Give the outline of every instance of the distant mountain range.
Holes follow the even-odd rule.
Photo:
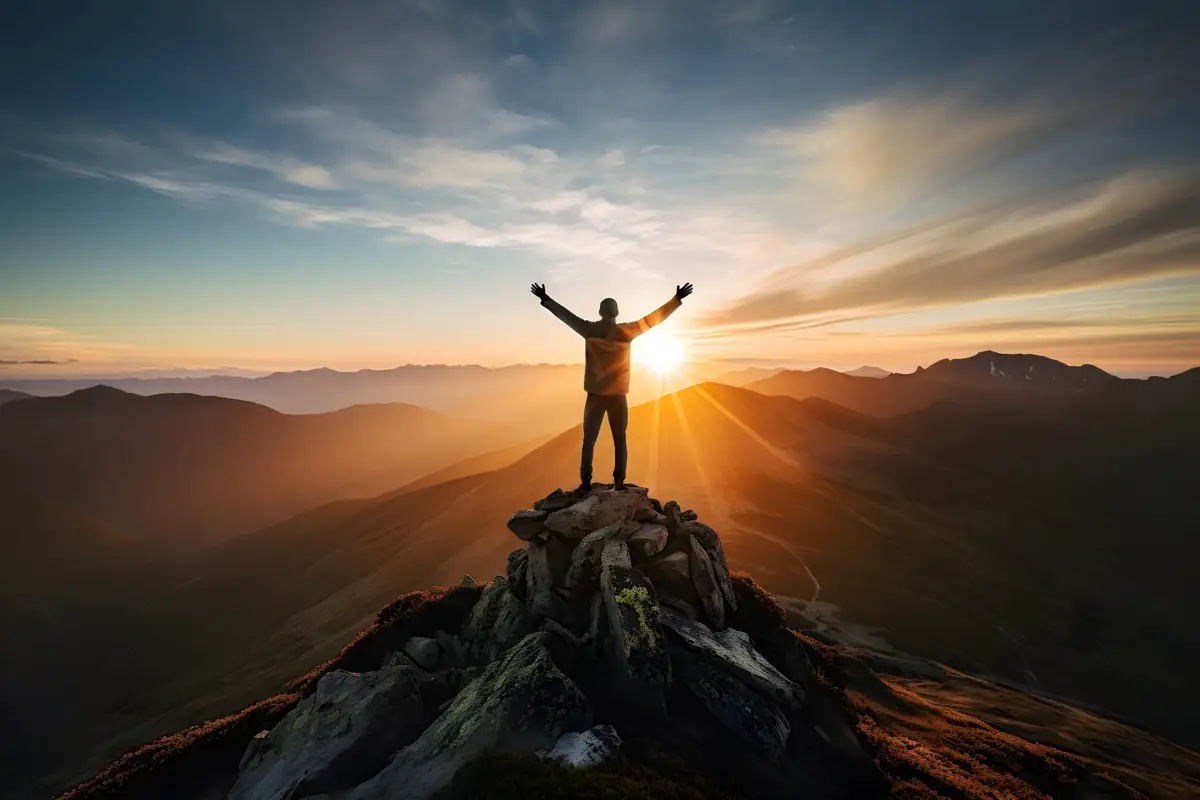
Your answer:
[[[0,381],[0,402],[25,396],[58,396],[97,385],[107,385],[135,394],[189,393],[247,400],[288,413],[321,413],[353,405],[403,402],[442,411],[467,414],[509,404],[513,396],[540,399],[544,408],[547,396],[556,399],[563,394],[577,395],[582,383],[582,368],[577,365],[518,365],[493,369],[470,365],[405,365],[393,369],[344,372],[325,368],[291,372],[278,372],[263,376],[207,375],[196,377],[135,377],[104,379],[68,379]],[[740,386],[776,375],[784,369],[753,367],[719,374],[713,381]],[[845,374],[863,377],[881,377],[891,374],[881,368],[864,366]],[[648,387],[634,385],[642,400]]]
[[[344,372],[326,368],[289,372],[278,372],[259,377],[225,376],[155,378],[27,380],[0,382],[0,386],[39,396],[60,396],[101,383],[133,394],[146,395],[177,393],[217,396],[254,402],[291,414],[323,413],[354,405],[388,403],[407,403],[445,412],[471,400],[557,380],[582,382],[582,367],[575,365],[519,365],[497,368],[468,365],[404,365],[393,369]]]
[[[185,394],[141,396],[99,385],[61,397],[35,398],[0,405],[0,478],[6,486],[52,502],[141,539],[176,549],[188,549],[276,522],[322,503],[341,498],[373,496],[460,460],[514,442],[507,432],[407,404],[360,405],[325,414],[289,415],[245,401]]]
[[[1200,713],[1200,693],[1193,681],[1197,639],[1193,496],[1200,472],[1200,368],[1167,379],[1129,380],[1035,356],[983,353],[902,376],[856,377],[825,370],[780,373],[747,388],[703,383],[631,409],[630,478],[692,506],[721,531],[732,567],[749,571],[787,605],[792,624],[828,635],[886,643],[945,663],[1091,703],[1192,746],[1200,744],[1189,721]],[[290,417],[251,404],[191,396],[136,397],[111,390],[89,390],[68,397],[23,401],[0,407],[0,440],[23,448],[0,452],[3,474],[0,583],[7,587],[2,644],[12,658],[0,705],[30,745],[4,754],[0,770],[45,794],[141,741],[262,698],[302,670],[331,656],[384,604],[404,590],[501,573],[513,541],[503,522],[510,511],[575,480],[580,431],[575,425],[542,444],[478,446],[464,461],[428,468],[454,450],[436,438],[462,423],[424,409],[376,407],[317,417]],[[408,460],[375,474],[358,463],[381,452],[428,453],[426,466],[377,497],[303,504],[297,516],[170,560],[145,545],[144,520],[172,512],[181,530],[226,504],[260,513],[263,503],[301,502],[301,479],[323,474],[322,491],[379,475],[378,486],[410,467]],[[612,449],[603,436],[597,449],[597,474],[608,471]],[[93,671],[76,669],[104,641],[106,654]],[[321,419],[329,439],[307,431]],[[53,737],[54,752],[35,746]]]
[[[1041,356],[985,351],[965,359],[945,359],[912,373],[862,377],[862,368],[854,375],[821,368],[805,371],[782,371],[768,378],[747,384],[747,388],[766,394],[780,394],[798,398],[819,397],[854,410],[875,416],[892,416],[918,410],[944,399],[967,400],[1046,401],[1074,398],[1077,394],[1094,392],[1118,383],[1146,384],[1148,381],[1120,379],[1090,365],[1075,367]]]

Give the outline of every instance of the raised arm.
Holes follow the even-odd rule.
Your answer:
[[[560,320],[581,336],[586,337],[587,322],[574,314],[548,296],[544,284],[540,285],[535,283],[531,287],[531,293],[539,298],[542,306],[546,308]]]
[[[689,282],[678,287],[675,296],[665,304],[648,315],[630,324],[635,336],[643,333],[662,322],[672,313],[681,306],[682,300],[692,293],[693,287]]]

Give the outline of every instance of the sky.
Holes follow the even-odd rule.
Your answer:
[[[532,2],[201,0],[189,3],[42,0],[9,4],[0,31],[0,380],[158,370],[378,368],[407,363],[568,363],[582,360],[581,344],[529,295],[534,281],[578,314],[593,317],[602,297],[616,297],[626,319],[649,313],[689,280],[696,292],[662,329],[699,362],[849,367],[865,363],[898,370],[985,350],[1039,353],[1128,375],[1173,374],[1200,362],[1200,8],[1188,2],[802,2],[691,0]]]

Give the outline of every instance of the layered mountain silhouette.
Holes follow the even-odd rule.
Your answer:
[[[1090,365],[1075,367],[1041,356],[984,351],[966,359],[944,359],[914,373],[861,376],[821,368],[805,371],[784,371],[766,379],[751,383],[746,386],[763,394],[786,395],[800,399],[818,397],[857,411],[875,416],[891,416],[918,410],[940,400],[976,401],[1045,402],[1097,391],[1106,386],[1122,380]]]
[[[452,419],[427,409],[401,404],[358,406],[324,414],[288,415],[249,402],[194,395],[136,395],[99,385],[61,397],[37,398],[0,406],[0,477],[5,484],[137,537],[175,548],[191,548],[275,522],[332,499],[372,496],[454,462],[513,441],[507,432]]]
[[[0,389],[0,405],[17,400],[30,398],[32,395],[22,392],[9,389]]]
[[[1199,643],[1188,615],[1198,599],[1190,575],[1194,554],[1190,507],[1200,449],[1200,369],[1167,379],[1128,381],[1027,356],[984,355],[940,363],[910,376],[856,378],[836,373],[822,393],[805,400],[716,384],[697,385],[631,409],[630,478],[659,496],[683,498],[722,535],[731,568],[748,571],[784,604],[791,627],[882,653],[895,647],[973,674],[984,674],[1048,695],[1070,697],[1195,746],[1188,720],[1200,704],[1191,676]],[[508,514],[576,473],[580,432],[576,426],[499,469],[521,449],[495,451],[446,467],[444,473],[370,499],[341,500],[198,552],[166,568],[161,564],[120,577],[131,603],[154,597],[153,611],[138,616],[113,610],[109,619],[134,620],[112,634],[130,647],[122,656],[139,688],[73,675],[90,700],[72,718],[44,728],[17,689],[3,700],[12,720],[60,743],[56,751],[12,763],[43,788],[60,788],[127,748],[196,721],[245,707],[334,653],[402,591],[503,573],[513,537],[503,526]],[[27,654],[13,687],[36,683],[46,661],[67,665],[81,655],[64,636],[51,652]],[[599,475],[612,460],[604,435],[596,455]],[[8,410],[42,404],[41,399],[0,409],[0,429]],[[878,417],[848,406],[873,402]],[[954,703],[950,689],[936,702]]]
[[[846,371],[843,373],[855,377],[860,377],[881,378],[893,374],[889,371],[875,366],[864,365],[855,369]]]
[[[260,377],[225,376],[153,378],[24,380],[1,382],[0,386],[40,396],[64,395],[102,383],[132,393],[141,395],[184,393],[244,400],[294,414],[311,414],[337,410],[352,405],[391,403],[407,403],[444,411],[476,398],[504,393],[520,387],[540,389],[561,382],[582,383],[581,367],[553,365],[520,365],[498,368],[489,368],[473,365],[404,365],[393,369],[346,372],[326,368],[276,373]]]

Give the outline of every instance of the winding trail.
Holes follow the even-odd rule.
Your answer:
[[[792,556],[801,567],[813,584],[814,589],[811,598],[807,601],[811,604],[818,600],[821,590],[819,581],[802,557],[797,553],[789,543],[777,537],[757,531],[738,527],[733,528],[737,534],[754,536],[776,544]]]

